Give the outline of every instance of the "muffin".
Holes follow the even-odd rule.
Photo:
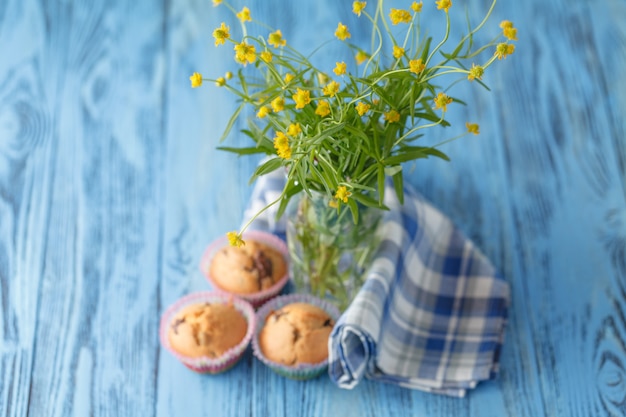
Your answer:
[[[183,355],[194,358],[204,356],[212,358],[220,357],[229,349],[235,346],[243,340],[247,331],[247,323],[245,317],[230,304],[212,303],[191,304],[173,316],[169,326],[168,337],[170,344],[174,350]]]
[[[207,248],[201,262],[201,269],[216,290],[235,295],[248,301],[257,307],[280,292],[288,280],[287,248],[283,241],[272,234],[258,231],[250,231],[244,235],[245,245],[240,247],[230,246],[225,237],[216,240]]]
[[[338,317],[339,313],[335,307],[328,302],[309,295],[294,294],[275,298],[262,307],[257,314],[257,321],[260,325],[253,340],[253,346],[255,355],[279,374],[296,379],[307,379],[321,374],[327,367],[329,336]]]
[[[211,292],[197,292],[182,298],[168,308],[161,318],[160,331],[161,344],[187,367],[195,371],[205,373],[218,373],[227,370],[239,360],[245,351],[254,333],[256,320],[253,307],[247,302],[230,295]]]

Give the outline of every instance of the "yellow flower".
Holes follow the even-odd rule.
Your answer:
[[[270,34],[268,38],[268,43],[273,46],[277,48],[280,46],[284,46],[286,45],[286,41],[287,40],[283,39],[281,30],[276,30],[275,32],[271,33]]]
[[[366,6],[366,2],[358,1],[354,1],[353,4],[353,13],[358,15],[359,16],[360,16],[362,11],[365,7]]]
[[[477,135],[480,133],[479,130],[479,126],[478,124],[466,122],[466,126],[468,133],[473,133],[471,134]]]
[[[215,39],[215,46],[222,45],[225,43],[225,40],[230,38],[229,27],[224,24],[226,23],[222,22],[220,27],[215,29],[213,32],[213,36]]]
[[[221,87],[225,85],[226,83],[226,81],[224,77],[218,77],[215,82],[216,86]]]
[[[333,70],[334,73],[339,76],[344,74],[346,73],[347,65],[344,63],[346,62],[336,62],[336,65],[334,69]]]
[[[203,81],[201,73],[195,72],[190,76],[190,79],[192,88],[196,88],[201,86]]]
[[[243,7],[243,9],[238,13],[236,15],[239,19],[242,22],[251,21],[250,11],[248,7]]]
[[[393,24],[393,25],[397,25],[399,23],[409,23],[412,19],[411,15],[407,10],[391,8],[389,16]]]
[[[348,30],[347,26],[344,25],[340,22],[338,25],[336,30],[334,34],[338,39],[343,41],[344,40],[351,37],[351,35]]]
[[[437,9],[441,10],[442,9],[447,13],[452,4],[451,0],[439,0],[435,3],[437,4]]]
[[[447,111],[447,105],[451,103],[452,103],[453,99],[442,92],[441,92],[434,98],[435,108],[436,109],[442,109],[444,112]]]
[[[330,114],[330,107],[328,101],[322,100],[318,103],[315,113],[316,114],[322,117],[324,117]]]
[[[294,137],[300,134],[302,131],[300,126],[299,123],[294,123],[289,125],[287,132],[288,135]]]
[[[338,208],[338,204],[337,200],[329,200],[328,206],[332,208]]]
[[[359,51],[356,55],[355,58],[357,65],[361,65],[364,61],[368,59],[368,54],[363,51]]]
[[[289,84],[295,77],[293,74],[289,73],[287,73],[286,75],[285,73],[284,80],[285,84]]]
[[[334,196],[337,200],[340,200],[347,204],[348,201],[348,197],[349,197],[353,194],[344,186],[339,186]]]
[[[417,74],[421,73],[425,68],[425,64],[424,64],[422,59],[420,58],[416,60],[410,60],[409,63],[409,68],[410,72]]]
[[[388,123],[392,123],[397,122],[400,120],[400,115],[397,111],[392,109],[384,114],[384,118]]]
[[[245,65],[248,63],[254,63],[256,59],[256,50],[254,45],[252,45],[242,42],[234,46],[235,54],[235,60],[239,63]]]
[[[227,81],[228,80],[232,79],[233,75],[234,74],[230,71],[228,71],[225,73],[225,77]]]
[[[404,48],[394,45],[393,50],[393,56],[397,59],[401,58],[404,54],[405,52]]]
[[[270,112],[270,108],[267,106],[262,106],[257,113],[257,117],[260,118],[265,118]]]
[[[310,97],[310,92],[307,90],[302,90],[299,88],[297,88],[297,92],[292,97],[296,104],[296,109],[300,109],[304,108],[307,104],[309,104],[311,100]]]
[[[219,5],[224,1],[222,0],[212,0],[213,6],[215,7]]]
[[[227,232],[227,238],[231,246],[240,247],[245,245],[245,241],[244,241],[239,233],[235,231],[230,231],[232,232]]]
[[[279,112],[283,110],[284,110],[285,101],[283,97],[279,96],[272,100],[271,105],[273,111],[275,112]]]
[[[513,44],[501,43],[497,45],[495,54],[496,56],[499,60],[505,58],[513,53],[515,49],[515,47]]]
[[[277,151],[278,156],[284,159],[291,159],[291,147],[289,146],[289,142],[287,137],[284,133],[279,131],[276,135],[274,139],[274,146]]]
[[[475,79],[481,80],[483,75],[484,75],[484,69],[483,67],[478,65],[472,64],[472,66],[470,70],[469,69],[468,78],[471,82]]]
[[[360,117],[364,115],[369,111],[370,107],[370,105],[363,102],[359,102],[356,106],[356,110]]]
[[[260,54],[260,59],[265,62],[268,63],[272,61],[273,57],[272,53],[269,51],[265,51]]]
[[[517,37],[517,30],[514,26],[512,22],[507,20],[503,20],[500,24],[500,28],[504,29],[503,30],[503,34],[507,39],[512,40],[518,40]]]
[[[329,83],[323,88],[323,93],[333,98],[338,91],[340,86],[339,83],[335,81],[333,81]]]
[[[414,1],[411,6],[412,10],[416,13],[421,12],[422,10],[423,4],[421,0],[419,3],[418,3]]]

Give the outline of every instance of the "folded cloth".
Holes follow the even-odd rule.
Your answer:
[[[365,377],[370,379],[435,393],[463,397],[467,388],[474,388],[478,382],[493,378],[498,369],[510,294],[509,286],[497,272],[487,258],[441,213],[410,187],[406,187],[404,204],[400,204],[392,188],[385,192],[385,203],[390,210],[386,211],[378,231],[381,244],[367,273],[365,283],[335,326],[329,341],[329,376],[341,388],[352,388]],[[278,197],[284,184],[284,174],[262,176],[256,185],[244,217],[249,218],[261,208]],[[275,220],[275,210],[264,211],[250,226],[285,236],[285,219]]]

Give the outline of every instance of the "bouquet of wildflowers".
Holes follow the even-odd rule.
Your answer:
[[[278,169],[285,169],[286,184],[279,198],[269,205],[278,204],[278,216],[283,213],[290,199],[298,193],[322,193],[330,197],[330,205],[340,214],[348,209],[355,223],[359,223],[359,209],[364,206],[384,208],[385,180],[390,177],[401,202],[403,194],[403,163],[426,157],[449,158],[436,146],[420,146],[417,142],[427,129],[450,125],[446,120],[447,106],[463,102],[435,82],[441,75],[458,75],[458,79],[481,84],[484,73],[491,65],[513,53],[518,32],[510,21],[501,22],[498,36],[485,45],[475,45],[474,34],[485,26],[496,4],[495,0],[479,24],[471,28],[449,49],[451,0],[433,1],[446,25],[445,35],[437,41],[423,35],[419,20],[424,3],[413,2],[407,9],[386,8],[384,0],[377,0],[371,6],[363,1],[353,1],[353,12],[360,18],[370,20],[372,27],[371,49],[366,50],[350,42],[350,28],[339,21],[333,36],[352,50],[357,70],[352,73],[344,61],[335,62],[334,68],[318,68],[305,56],[292,47],[280,29],[268,29],[265,36],[248,36],[247,25],[254,23],[253,12],[246,7],[237,11],[225,1],[213,0],[214,5],[228,8],[241,23],[243,37],[234,40],[228,23],[224,22],[213,32],[216,47],[231,45],[235,61],[243,66],[254,65],[254,76],[246,76],[242,70],[213,78],[204,78],[199,72],[190,76],[192,87],[198,87],[207,80],[234,93],[240,103],[229,122],[222,138],[226,138],[246,107],[251,107],[254,114],[243,133],[251,138],[251,147],[221,147],[241,155],[263,153],[269,156],[255,171],[251,180]],[[231,244],[242,245],[241,231],[228,233]],[[465,134],[479,134],[479,125],[467,122]],[[393,36],[402,28],[403,37]]]

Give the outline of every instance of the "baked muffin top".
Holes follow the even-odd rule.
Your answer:
[[[279,251],[264,243],[253,240],[246,240],[246,244],[242,247],[226,246],[221,249],[214,255],[209,268],[209,272],[213,281],[223,290],[238,294],[249,294],[265,290],[271,287],[287,273],[287,267],[284,257]]]
[[[285,306],[270,313],[267,317],[264,326],[259,335],[259,346],[264,356],[272,361],[286,365],[291,366],[303,363],[316,364],[328,358],[328,341],[334,322],[330,315],[320,308],[308,303],[297,302]]]
[[[174,350],[183,355],[190,357],[199,357],[204,356],[212,358],[220,357],[229,349],[240,343],[245,337],[248,325],[244,316],[232,304],[216,303],[191,304],[183,309],[174,316],[170,323],[168,334],[170,344]]]

